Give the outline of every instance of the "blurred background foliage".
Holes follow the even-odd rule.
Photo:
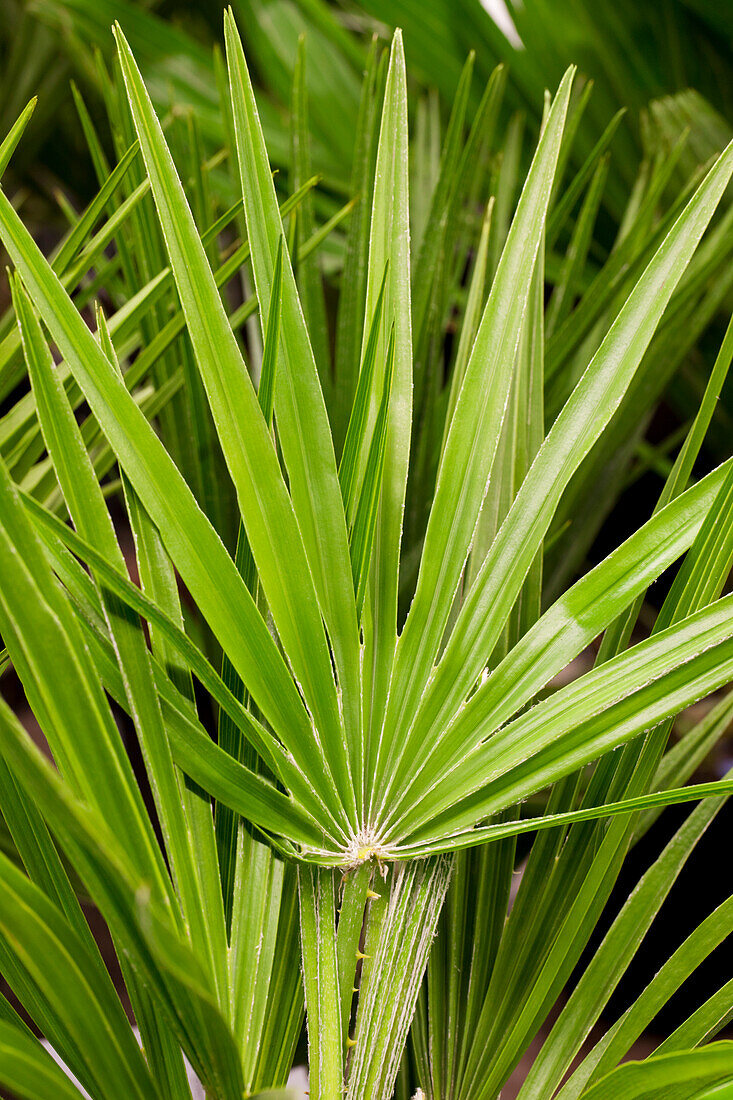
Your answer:
[[[733,108],[730,73],[733,9],[714,0],[662,0],[653,4],[620,0],[508,0],[508,13],[497,21],[491,13],[502,0],[408,0],[367,0],[330,3],[325,0],[237,0],[233,3],[260,86],[264,122],[273,157],[288,158],[282,115],[288,111],[299,34],[307,33],[310,62],[307,79],[315,166],[333,186],[347,187],[361,82],[370,36],[376,32],[386,41],[395,25],[403,27],[409,75],[440,95],[443,118],[447,117],[467,54],[476,52],[471,107],[476,110],[483,85],[498,62],[509,66],[505,109],[526,111],[531,127],[536,130],[544,88],[555,87],[570,62],[594,85],[579,128],[573,155],[579,163],[588,155],[617,109],[627,109],[615,139],[613,162],[605,203],[618,217],[644,157],[689,128],[687,163],[704,161],[725,143]],[[100,89],[99,72],[90,62],[89,45],[112,57],[111,22],[118,18],[131,38],[159,106],[193,107],[208,139],[215,144],[223,141],[212,46],[220,40],[220,7],[203,0],[140,0],[2,0],[2,124],[6,131],[31,94],[39,93],[41,104],[23,146],[18,168],[36,167],[36,182],[47,184],[54,178],[91,195],[95,182],[85,177],[78,125],[67,81],[71,75],[88,90]],[[37,179],[40,164],[49,174],[46,181]]]

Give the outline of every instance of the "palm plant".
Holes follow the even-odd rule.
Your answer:
[[[615,253],[575,304],[588,236],[572,236],[556,293],[544,309],[545,251],[564,215],[556,178],[567,149],[573,69],[561,79],[510,223],[501,197],[518,181],[510,158],[492,204],[475,240],[457,212],[470,209],[501,96],[502,73],[493,74],[466,143],[467,68],[411,261],[406,76],[399,32],[387,60],[371,51],[362,96],[354,180],[362,195],[348,231],[333,363],[320,273],[311,256],[331,225],[315,230],[302,55],[294,89],[294,181],[287,240],[241,43],[231,13],[225,17],[227,85],[223,116],[241,199],[214,221],[197,159],[184,186],[151,101],[121,30],[115,30],[126,100],[109,84],[121,159],[109,173],[89,132],[104,185],[49,263],[0,191],[0,235],[15,268],[0,363],[6,395],[27,369],[31,388],[3,417],[0,474],[0,629],[12,663],[59,770],[34,746],[7,703],[0,704],[0,805],[18,856],[0,852],[0,956],[3,974],[26,1011],[92,1098],[190,1098],[183,1053],[213,1099],[283,1095],[306,1009],[311,1097],[495,1097],[562,992],[631,846],[664,804],[700,801],[632,894],[559,1015],[523,1089],[523,1097],[576,1096],[696,1096],[733,1079],[733,1046],[709,1042],[733,1013],[729,981],[644,1063],[617,1066],[649,1019],[731,930],[730,901],[703,922],[567,1081],[565,1075],[690,853],[732,788],[731,780],[685,786],[701,756],[731,720],[729,696],[669,750],[671,720],[687,705],[727,686],[733,676],[733,596],[720,596],[733,558],[731,461],[689,484],[733,351],[731,328],[652,518],[575,584],[559,562],[543,586],[543,566],[553,551],[576,563],[585,532],[568,531],[563,512],[637,424],[661,364],[699,309],[718,306],[710,285],[729,253],[727,210],[694,255],[733,174],[731,148],[656,221],[664,164],[635,194]],[[5,999],[0,1001],[0,1083],[28,1100],[79,1095]],[[140,1050],[79,904],[82,890],[107,921],[142,1042]],[[647,586],[684,556],[651,636],[628,647]],[[132,718],[153,803],[149,812],[113,718],[110,700]],[[140,586],[133,583],[105,500],[120,498],[133,536]],[[580,225],[592,227],[606,164],[600,156],[570,184],[588,195]],[[602,632],[595,669],[554,691],[553,679]],[[256,297],[229,310],[219,290],[248,260]],[[243,214],[246,239],[220,264],[216,239]],[[533,838],[520,889],[510,908],[516,837]],[[445,377],[442,336],[457,299],[461,332]],[[81,312],[102,286],[114,315],[97,310],[94,333]],[[4,168],[28,118],[25,111],[0,150]],[[236,333],[258,310],[259,332],[248,331],[249,364]],[[548,377],[546,328],[564,337]],[[467,294],[461,292],[466,258],[473,259]],[[236,507],[236,550],[226,502]],[[104,229],[83,243],[106,208]]]

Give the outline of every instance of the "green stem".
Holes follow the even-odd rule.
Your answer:
[[[451,857],[439,856],[395,865],[391,869],[391,886],[381,899],[374,901],[369,912],[364,965],[346,1100],[387,1100],[391,1097],[429,952],[449,882],[452,863]]]
[[[359,949],[372,870],[371,863],[366,862],[345,875],[342,887],[342,898],[337,931],[337,953],[341,1014],[342,1035],[344,1042],[347,1036],[353,999]]]
[[[301,944],[309,1046],[309,1079],[311,1100],[343,1100],[343,1064],[341,1018],[336,942],[336,910],[335,871],[324,868],[301,866],[298,874],[301,921]]]

